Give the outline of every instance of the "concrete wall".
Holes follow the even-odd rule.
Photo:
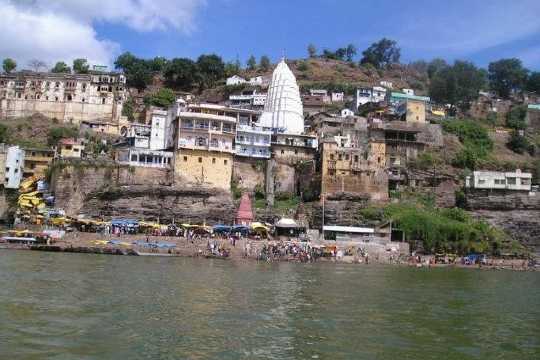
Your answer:
[[[264,190],[265,186],[265,172],[267,164],[267,160],[260,160],[238,156],[234,157],[233,173],[233,177],[237,182],[239,187],[249,191],[253,191],[257,185],[261,185]]]
[[[407,100],[406,115],[406,122],[415,123],[419,123],[424,124],[426,121],[426,106],[425,102],[412,100]]]
[[[213,152],[201,150],[194,150],[182,149],[177,151],[174,165],[175,183],[178,184],[185,183],[218,188],[226,191],[230,191],[232,175],[233,161],[233,155],[225,152]]]

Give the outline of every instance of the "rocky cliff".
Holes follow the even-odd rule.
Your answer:
[[[230,193],[220,190],[208,188],[195,188],[184,185],[173,185],[174,181],[172,172],[163,169],[145,168],[132,168],[110,164],[95,166],[91,164],[77,164],[55,169],[52,180],[52,188],[56,197],[56,206],[65,210],[67,215],[73,216],[84,214],[94,217],[129,217],[152,221],[158,219],[163,222],[175,220],[177,222],[208,223],[231,222],[235,215],[235,207]]]

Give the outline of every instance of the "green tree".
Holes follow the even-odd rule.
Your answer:
[[[130,122],[133,122],[135,118],[134,116],[135,110],[135,103],[133,98],[129,97],[124,103],[122,109],[122,115],[127,117]]]
[[[486,84],[486,77],[485,72],[478,68],[470,62],[458,60],[451,66],[439,64],[440,66],[436,72],[432,73],[430,84],[429,92],[434,101],[442,103],[448,103],[456,106],[464,110],[468,109],[470,105],[478,96],[478,92]]]
[[[513,91],[522,89],[525,84],[527,78],[528,70],[523,67],[521,60],[514,58],[502,59],[495,62],[491,62],[488,67],[488,74],[491,88],[500,96],[503,98],[508,98]]]
[[[521,130],[525,129],[526,125],[525,119],[527,112],[527,105],[519,105],[515,106],[514,105],[506,115],[506,126],[513,129],[517,130]]]
[[[475,169],[478,161],[487,158],[493,148],[493,143],[486,129],[476,122],[468,120],[453,120],[442,123],[444,131],[457,135],[460,141],[463,145],[463,149],[457,154],[453,162],[455,166],[463,168]]]
[[[52,67],[51,72],[56,73],[71,73],[71,68],[64,62],[60,62],[57,62],[53,68]]]
[[[176,98],[175,94],[173,90],[168,88],[162,88],[157,92],[149,96],[145,97],[145,102],[147,105],[151,105],[159,107],[166,108],[173,104],[175,102]]]
[[[540,94],[540,72],[532,72],[529,77],[527,81],[527,87],[526,85],[527,90],[531,92],[535,92],[536,94]]]
[[[6,143],[8,140],[9,131],[9,127],[3,124],[0,124],[0,143]]]
[[[379,69],[386,67],[391,64],[399,63],[400,57],[400,49],[397,45],[396,41],[384,38],[379,41],[371,45],[368,49],[364,50],[362,54],[363,56],[360,63],[363,64],[371,64]]]
[[[209,88],[215,85],[217,81],[224,78],[225,74],[225,66],[222,58],[214,54],[208,55],[201,55],[197,60],[197,66],[200,80],[199,84],[201,88]]]
[[[173,58],[169,63],[165,70],[164,74],[167,84],[172,87],[176,89],[191,90],[198,77],[197,73],[198,71],[197,66],[191,59],[187,58]]]
[[[520,135],[518,131],[514,130],[511,135],[509,140],[507,144],[506,143],[507,147],[516,153],[522,154],[526,152],[530,152],[532,156],[534,153],[534,147],[529,142],[526,137]]]
[[[82,58],[78,58],[78,59],[73,60],[73,65],[72,67],[74,72],[80,74],[84,74],[88,73],[89,69],[89,63],[88,65],[87,59]]]
[[[269,57],[265,55],[263,55],[260,59],[259,65],[262,70],[266,72],[267,71],[270,69],[271,63]]]
[[[356,48],[353,44],[349,44],[346,48],[346,58],[348,62],[352,62],[354,57],[357,53],[357,49]]]
[[[440,58],[434,58],[428,65],[427,70],[428,76],[431,80],[435,74],[441,70],[446,68],[449,66],[445,60]]]
[[[153,59],[149,60],[147,60],[148,68],[153,72],[163,72],[167,66],[168,65],[168,61],[166,58],[162,57],[154,57]]]
[[[7,58],[3,60],[3,68],[4,72],[9,73],[16,69],[17,65],[17,64],[14,60],[10,58]]]
[[[129,52],[125,52],[118,57],[115,62],[115,68],[123,71],[126,77],[126,81],[128,85],[141,90],[147,87],[152,81],[151,63],[136,57]],[[157,62],[153,65],[157,66]]]
[[[248,59],[246,65],[247,63],[247,69],[252,71],[256,69],[257,65],[256,59],[252,54]]]
[[[313,43],[309,44],[307,48],[308,56],[311,58],[315,58],[317,55],[317,49]]]
[[[240,68],[236,62],[229,62],[225,63],[225,76],[228,77],[238,74],[240,70]]]

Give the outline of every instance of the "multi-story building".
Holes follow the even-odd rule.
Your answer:
[[[356,91],[355,97],[353,105],[354,107],[352,110],[356,112],[358,109],[358,107],[367,103],[378,103],[384,101],[386,96],[386,89],[382,87],[378,86],[368,87],[358,88]]]
[[[532,174],[523,172],[519,169],[515,170],[517,171],[511,172],[481,171],[474,171],[472,175],[466,177],[466,187],[472,189],[496,191],[499,190],[524,191],[531,191]]]
[[[270,130],[255,126],[245,125],[238,125],[236,130],[235,149],[235,154],[238,156],[255,158],[268,159],[271,157],[271,141],[272,133]]]
[[[58,146],[58,153],[61,158],[82,158],[84,150],[85,147],[82,139],[60,139]]]
[[[116,152],[116,161],[120,164],[142,167],[163,168],[168,169],[172,168],[174,155],[172,151],[166,151],[152,150],[140,148],[131,148],[118,149]]]
[[[40,177],[44,177],[46,172],[48,168],[52,162],[55,156],[55,149],[28,148],[24,148],[25,155],[24,156],[24,160],[23,177],[26,178],[31,176]]]
[[[267,95],[266,93],[258,93],[257,90],[247,90],[239,94],[234,94],[229,96],[230,106],[234,108],[241,108],[257,110],[262,110],[265,104]]]
[[[30,116],[37,113],[66,122],[78,124],[83,121],[94,120],[99,120],[117,123],[120,118],[125,97],[125,78],[123,74],[91,71],[87,74],[71,74],[45,73],[26,71],[0,75],[0,117],[15,117]]]
[[[25,151],[17,146],[12,146],[7,148],[5,161],[4,182],[4,187],[11,189],[18,189],[21,181],[23,177],[23,173],[25,158]]]
[[[177,137],[175,143],[175,162],[174,166],[175,178],[188,183],[219,188],[225,190],[230,190],[233,162],[234,146],[237,118],[225,114],[228,109],[221,106],[215,106],[207,104],[189,105],[186,110],[178,113]]]
[[[406,122],[426,124],[426,104],[430,101],[429,97],[408,94],[406,93],[392,92],[389,97],[389,104],[393,107],[395,115],[399,117],[404,117]]]

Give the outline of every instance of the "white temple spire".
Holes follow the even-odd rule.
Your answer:
[[[299,88],[294,75],[287,65],[283,58],[275,69],[272,76],[272,80],[269,87],[264,111],[259,121],[261,126],[271,128],[275,131],[284,132],[294,134],[301,134],[304,130],[303,108],[300,96]]]

